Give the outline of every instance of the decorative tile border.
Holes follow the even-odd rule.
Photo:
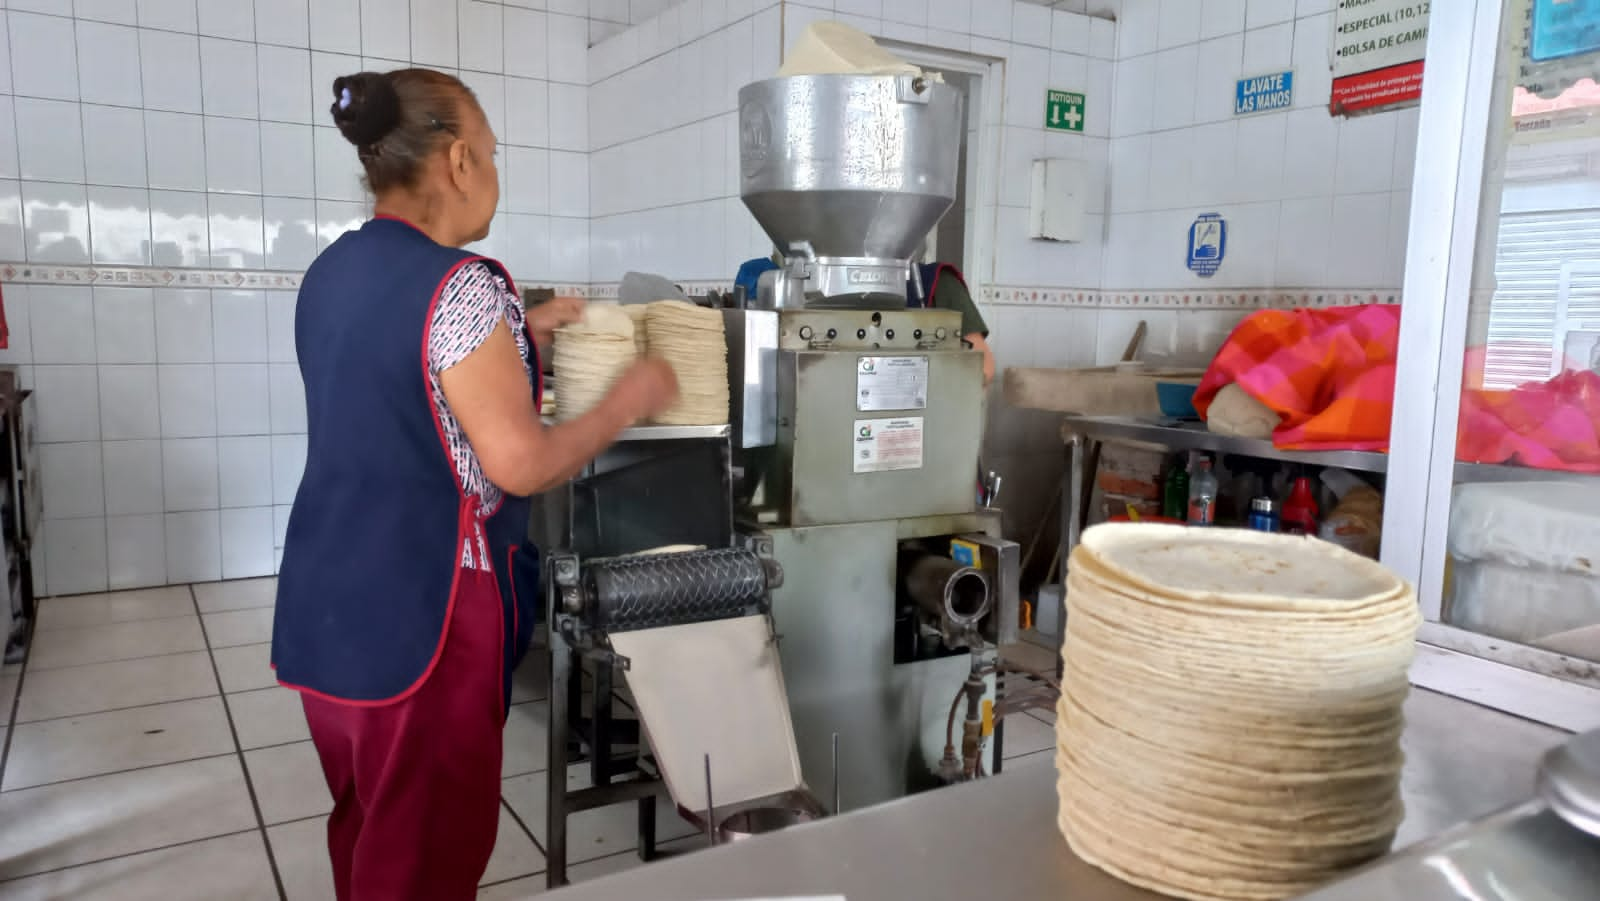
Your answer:
[[[1319,308],[1362,304],[1399,302],[1400,291],[1392,289],[1165,291],[1138,292],[1056,287],[994,286],[980,289],[980,301],[986,305],[1102,309],[1132,308],[1151,309],[1233,310]],[[162,267],[132,267],[0,262],[0,282],[19,284],[237,289],[242,290],[298,290],[304,273],[287,271]],[[546,288],[560,295],[597,300],[616,300],[621,283],[556,284],[536,279],[518,280],[518,288]],[[677,284],[690,295],[729,291],[732,287],[724,281],[690,281]]]
[[[1096,289],[1049,287],[994,286],[979,288],[979,301],[987,305],[1043,306],[1062,307],[1091,308],[1098,307],[1102,292]]]
[[[678,287],[691,296],[702,296],[712,291],[723,293],[731,292],[733,286],[726,282],[712,281],[689,281],[687,282],[674,282]],[[597,300],[615,300],[619,297],[620,283],[614,282],[596,283],[587,286],[587,293],[582,296]]]
[[[1391,289],[1365,290],[1336,289],[1201,291],[1159,291],[1139,292],[1060,288],[999,286],[980,289],[980,298],[984,304],[1008,306],[1041,306],[1102,309],[1129,308],[1152,309],[1233,310],[1320,308],[1376,303],[1399,303],[1400,293]]]
[[[298,290],[303,273],[295,272],[220,269],[97,266],[89,265],[62,265],[27,263],[0,263],[0,280],[5,283],[104,286]]]
[[[304,273],[289,271],[194,268],[130,267],[0,262],[0,282],[12,284],[195,288],[246,290],[299,290]],[[518,289],[547,288],[562,296],[597,297],[597,286],[554,284],[538,280],[517,280]],[[615,286],[611,287],[611,296],[615,297]]]

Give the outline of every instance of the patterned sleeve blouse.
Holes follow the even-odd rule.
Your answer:
[[[486,340],[498,324],[505,323],[514,336],[532,391],[532,352],[524,323],[524,305],[503,279],[482,262],[475,262],[462,267],[446,284],[432,314],[428,350],[431,398],[444,432],[458,481],[464,493],[480,501],[480,516],[487,517],[500,505],[504,492],[485,477],[480,462],[447,403],[441,385],[440,374],[464,360]],[[469,544],[462,565],[488,570],[488,560],[475,561]]]

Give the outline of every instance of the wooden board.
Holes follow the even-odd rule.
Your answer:
[[[1156,386],[1160,381],[1198,384],[1203,374],[1201,370],[1154,370],[1130,371],[1106,367],[1086,369],[1009,368],[1004,371],[1003,394],[1006,404],[1022,408],[1087,415],[1157,416],[1161,413]]]

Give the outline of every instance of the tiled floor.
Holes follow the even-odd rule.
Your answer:
[[[323,830],[331,805],[297,697],[276,685],[268,663],[274,585],[271,579],[46,600],[42,602],[29,662],[0,672],[0,901],[27,899],[284,899],[314,901],[333,898]],[[485,875],[480,898],[511,899],[537,894],[543,887],[547,704],[537,654],[518,676],[506,736],[499,840]],[[570,822],[571,876],[576,881],[635,866],[632,808],[623,806],[582,813]],[[1025,766],[1050,759],[1054,732],[1043,719],[1019,718],[1006,731],[1006,756]],[[668,847],[693,848],[698,841],[664,803],[658,820]],[[585,771],[575,766],[567,778],[575,785]]]

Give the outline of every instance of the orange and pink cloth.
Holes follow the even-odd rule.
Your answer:
[[[1231,382],[1282,418],[1273,436],[1275,446],[1292,449],[1386,450],[1389,445],[1401,309],[1396,305],[1366,305],[1318,310],[1260,311],[1237,326],[1214,359],[1195,395],[1195,406],[1203,418],[1218,391]],[[1470,462],[1515,463],[1532,468],[1600,473],[1600,376],[1586,370],[1565,372],[1547,381],[1503,391],[1470,389],[1463,392],[1458,432],[1457,459]]]

